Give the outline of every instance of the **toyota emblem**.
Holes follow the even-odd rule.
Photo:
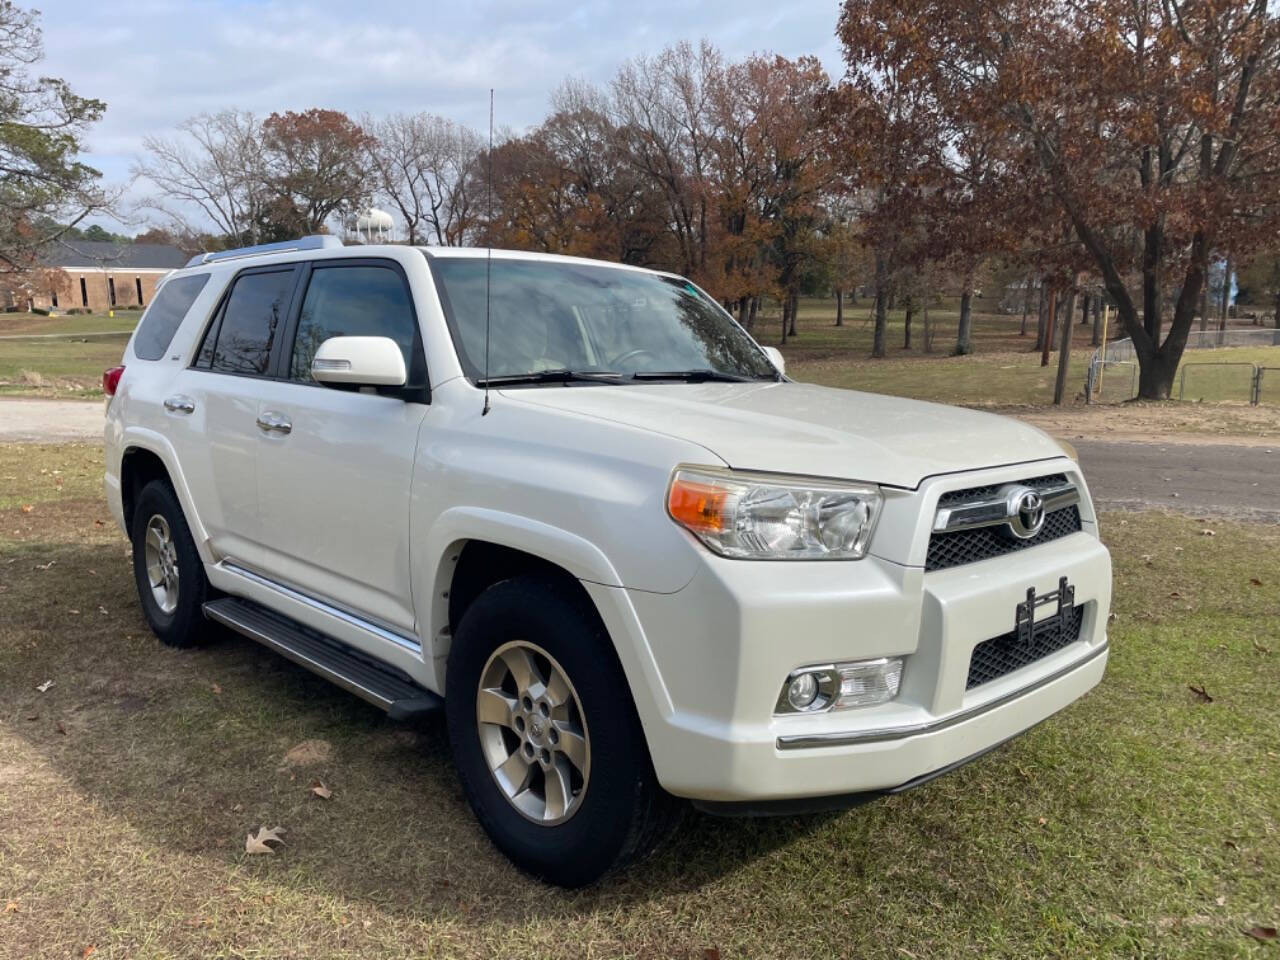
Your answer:
[[[1045,519],[1044,503],[1039,493],[1029,487],[1021,486],[1014,486],[1006,493],[1006,512],[1008,529],[1017,539],[1030,539],[1039,534],[1043,527]]]

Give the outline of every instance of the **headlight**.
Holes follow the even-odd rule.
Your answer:
[[[882,502],[881,492],[876,485],[828,481],[704,468],[677,468],[668,495],[669,515],[714,551],[728,557],[748,559],[856,559],[864,557]]]

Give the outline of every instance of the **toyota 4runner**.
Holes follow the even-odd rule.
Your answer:
[[[985,752],[1061,710],[1102,678],[1112,571],[1073,451],[1034,428],[981,412],[796,383],[784,377],[781,354],[758,345],[713,298],[682,277],[626,266],[521,252],[343,245],[328,236],[199,256],[164,281],[116,368],[106,372],[106,489],[113,514],[130,538],[140,603],[159,640],[179,648],[203,641],[218,624],[251,637],[400,719],[443,709],[458,774],[476,815],[497,846],[524,870],[563,886],[586,884],[654,844],[684,797],[708,812],[749,814],[829,808],[920,784]]]

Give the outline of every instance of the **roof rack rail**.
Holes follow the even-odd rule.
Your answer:
[[[189,260],[186,267],[227,260],[290,252],[333,248],[345,246],[340,238],[332,235],[312,235],[293,240],[268,243],[222,251],[208,252],[196,255]]]

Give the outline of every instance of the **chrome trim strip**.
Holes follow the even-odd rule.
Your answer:
[[[226,570],[272,590],[292,600],[307,605],[319,612],[333,617],[416,654],[421,654],[423,645],[417,640],[372,622],[351,612],[324,601],[312,597],[247,569],[232,560],[223,560],[221,566]]]
[[[780,750],[793,750],[823,747],[857,745],[903,739],[922,734],[934,733],[974,718],[1029,694],[1072,673],[1088,664],[1108,650],[1110,644],[1105,641],[1084,657],[1030,684],[990,701],[937,720],[897,727],[872,730],[781,736],[776,739],[776,748]]]
[[[362,699],[384,710],[388,709],[393,701],[322,662],[298,650],[274,636],[259,629],[215,607],[205,607],[206,616],[250,638]]]
[[[1010,520],[1006,496],[1002,495],[981,500],[938,508],[932,529],[934,533],[949,532],[1001,525]],[[1069,483],[1038,491],[1046,514],[1078,504],[1080,500],[1079,488],[1074,484]]]

